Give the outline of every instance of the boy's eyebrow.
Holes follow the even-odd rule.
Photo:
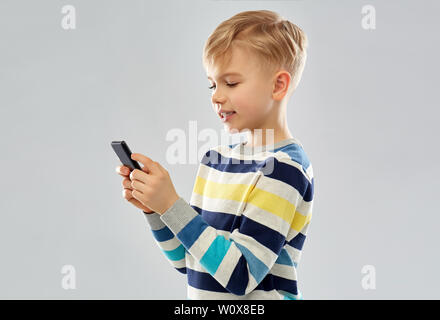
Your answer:
[[[219,75],[219,79],[220,79],[229,75],[234,75],[243,76],[240,73],[236,72],[228,72],[226,73],[225,73],[220,76]],[[207,78],[211,80],[212,80],[212,78],[208,76]]]

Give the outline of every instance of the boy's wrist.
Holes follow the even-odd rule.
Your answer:
[[[161,211],[163,212],[156,212],[161,215],[168,211],[176,202],[180,197],[176,194],[170,199],[170,200],[166,206],[164,207],[166,208]]]

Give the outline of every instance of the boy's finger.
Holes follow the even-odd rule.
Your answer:
[[[127,174],[125,174],[119,173],[119,175],[125,178],[129,175]]]
[[[141,162],[143,165],[142,171],[144,171],[148,173],[153,173],[158,171],[159,169],[154,161],[150,158],[144,155],[137,153],[132,153],[131,155],[131,159]]]
[[[128,200],[128,201],[137,207],[143,210],[144,210],[142,205],[138,200],[133,197]]]
[[[124,166],[122,166],[120,172],[121,170],[121,174],[125,175],[129,175],[130,171],[129,168],[128,168]]]
[[[124,176],[128,176],[130,173],[130,171],[128,167],[124,166],[121,165],[121,166],[116,167],[116,172],[121,175]]]
[[[130,190],[132,189],[131,183],[131,180],[127,178],[123,180],[122,183],[123,187],[127,189],[131,189]]]

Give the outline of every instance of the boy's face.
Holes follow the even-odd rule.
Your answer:
[[[269,119],[271,119],[271,113],[273,101],[272,97],[273,85],[272,76],[261,68],[261,63],[252,53],[238,46],[232,46],[232,54],[230,62],[224,69],[220,69],[216,66],[211,65],[207,71],[208,78],[212,89],[212,102],[214,110],[224,124],[226,131],[237,130],[236,132],[240,132],[244,129],[252,130],[256,128],[265,128]],[[224,122],[218,114],[220,110],[236,112]],[[222,77],[225,73],[235,72],[240,74],[229,75]]]

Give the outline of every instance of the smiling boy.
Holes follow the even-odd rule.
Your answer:
[[[246,131],[248,133],[247,146],[257,146],[266,145],[266,137],[270,136],[271,132],[266,132],[267,129],[273,130],[275,142],[293,137],[288,128],[286,113],[286,107],[289,96],[294,92],[290,73],[283,69],[276,72],[264,66],[260,59],[256,56],[241,38],[247,38],[246,33],[242,32],[243,35],[237,36],[228,52],[231,56],[224,56],[216,65],[212,63],[206,66],[207,72],[217,76],[207,75],[212,84],[208,89],[215,89],[212,95],[212,103],[214,110],[221,118],[225,125],[227,130],[238,132]],[[222,116],[221,112],[233,112],[227,116]],[[222,69],[226,70],[220,74]]]
[[[204,65],[211,83],[213,108],[229,132],[247,132],[248,142],[229,145],[219,145],[206,152],[198,168],[190,203],[181,198],[175,190],[169,174],[160,164],[141,154],[132,154],[132,159],[140,161],[144,166],[142,170],[135,169],[130,173],[127,167],[117,167],[118,172],[123,176],[124,198],[143,211],[157,243],[171,263],[178,271],[188,276],[188,299],[304,299],[298,284],[297,270],[312,215],[314,188],[313,169],[300,141],[292,136],[286,120],[286,108],[288,100],[297,87],[305,64],[307,41],[306,36],[300,28],[270,10],[242,12],[221,23],[210,36],[204,47]]]

